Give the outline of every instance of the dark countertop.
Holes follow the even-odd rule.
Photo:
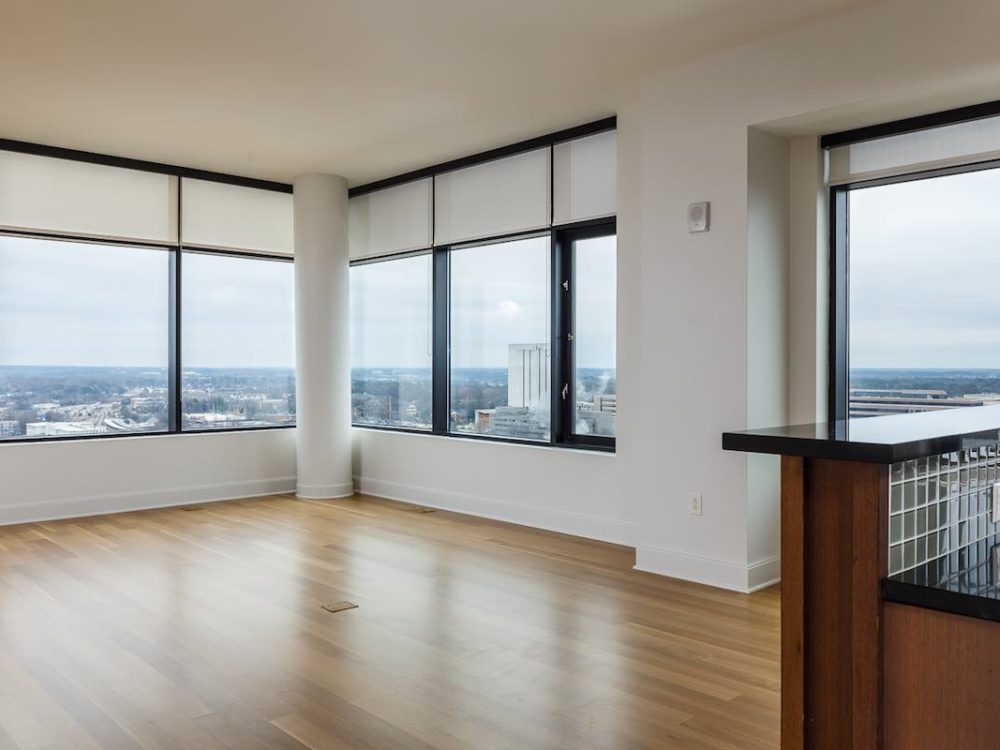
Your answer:
[[[722,433],[722,446],[724,450],[882,463],[886,464],[966,449],[1000,441],[1000,405],[977,407],[963,407],[937,411],[811,424],[778,427]]]
[[[884,600],[1000,622],[1000,534],[972,544],[948,555],[883,580],[882,593]]]

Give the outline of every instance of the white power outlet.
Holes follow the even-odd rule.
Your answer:
[[[703,516],[702,496],[700,493],[689,493],[689,514],[697,516]]]
[[[1000,523],[1000,483],[996,483],[993,485],[992,500],[992,521],[995,523]]]

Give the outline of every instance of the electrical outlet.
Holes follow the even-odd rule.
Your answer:
[[[992,521],[995,523],[1000,523],[1000,483],[996,483],[993,485],[992,500]]]
[[[703,512],[702,503],[702,495],[699,493],[691,493],[689,496],[689,514],[697,516],[702,516]]]

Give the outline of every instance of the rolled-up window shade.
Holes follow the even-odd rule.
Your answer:
[[[0,155],[0,224],[3,228],[94,237],[169,243],[176,242],[176,178],[167,175],[69,160],[3,151]]]
[[[435,176],[434,197],[435,210],[434,241],[438,245],[485,238],[499,235],[549,227],[550,220],[550,148],[545,147]]]
[[[181,194],[181,240],[184,246],[240,250],[292,255],[294,251],[293,230],[293,199],[291,194],[268,190],[195,179],[183,178]]]
[[[829,151],[828,176],[832,185],[879,178],[1000,158],[1000,118],[994,117],[949,125],[835,147]]]
[[[553,224],[560,224],[615,215],[617,204],[617,132],[613,130],[557,144],[553,151]]]
[[[431,179],[427,178],[350,198],[349,220],[350,254],[352,258],[361,258],[427,248],[431,246]]]

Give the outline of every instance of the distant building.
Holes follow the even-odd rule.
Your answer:
[[[17,436],[19,434],[20,424],[17,420],[0,420],[0,438],[8,438]]]
[[[508,382],[508,394],[507,405],[512,407],[549,408],[551,399],[550,366],[550,345],[546,343],[509,345]]]
[[[617,402],[616,394],[595,394],[591,402],[577,402],[576,429],[578,433],[612,437],[616,435],[616,424]]]
[[[489,421],[489,432],[494,435],[524,439],[537,440],[542,440],[546,438],[548,430],[548,411],[544,412],[544,417],[526,407],[498,406],[493,412]]]
[[[38,422],[26,424],[26,437],[64,436],[75,436],[105,434],[109,431],[103,425],[97,426],[90,422]]]
[[[964,407],[975,407],[984,405],[983,398],[951,397],[943,390],[889,389],[852,388],[849,392],[849,418],[856,418],[905,413],[914,413]]]
[[[593,403],[593,407],[594,411],[616,414],[617,409],[616,404],[616,394],[600,394],[594,396]]]

